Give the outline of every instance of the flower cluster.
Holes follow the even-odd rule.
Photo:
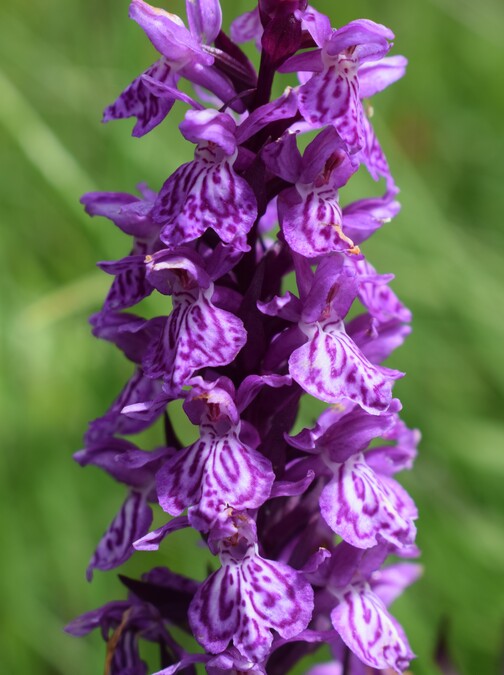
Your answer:
[[[136,550],[155,550],[172,531],[193,527],[215,558],[214,570],[203,583],[155,567],[138,580],[121,577],[129,592],[128,599],[110,603],[71,622],[67,631],[80,636],[99,626],[107,643],[106,674],[144,675],[149,671],[138,650],[141,639],[160,645],[160,675],[195,671],[195,664],[203,663],[208,673],[285,673],[321,643],[329,643],[334,661],[309,671],[313,675],[404,672],[413,656],[406,636],[386,607],[418,576],[419,567],[407,560],[415,556],[415,504],[393,475],[413,465],[419,433],[406,427],[399,415],[401,404],[392,394],[393,383],[403,374],[381,365],[409,333],[410,313],[389,287],[391,274],[379,274],[361,252],[361,244],[399,212],[396,186],[370,121],[370,107],[364,102],[403,75],[406,63],[402,56],[387,56],[394,36],[386,26],[359,19],[337,29],[305,0],[260,0],[256,8],[233,21],[229,37],[223,30],[219,0],[186,0],[187,22],[142,0],[131,0],[130,13],[161,56],[105,110],[104,121],[135,116],[134,136],[143,136],[163,120],[177,100],[188,108],[179,130],[194,148],[194,159],[174,171],[157,193],[142,185],[138,196],[122,193],[88,193],[81,199],[89,215],[106,217],[132,239],[131,255],[99,266],[114,277],[103,307],[91,320],[95,336],[115,343],[134,364],[133,374],[105,415],[91,423],[77,462],[97,465],[128,487],[126,499],[92,555],[87,574],[120,566]],[[384,195],[341,205],[339,192],[361,166],[384,185]],[[181,399],[186,417],[200,430],[197,441],[184,448],[173,430],[169,403]],[[303,393],[329,404],[312,427],[292,433]],[[164,417],[165,447],[141,450],[129,438]],[[167,315],[146,319],[128,310],[154,292],[166,296]],[[258,73],[238,44],[253,40],[261,52]],[[275,98],[272,94],[276,73],[292,73],[292,85]],[[187,630],[203,649],[186,650],[171,629]],[[153,502],[166,513],[165,524],[150,532]],[[192,95],[178,85],[184,80],[193,86]]]

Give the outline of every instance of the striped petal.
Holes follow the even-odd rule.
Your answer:
[[[256,200],[249,184],[235,173],[230,157],[221,158],[222,149],[207,143],[198,147],[196,160],[180,167],[165,183],[161,190],[153,212],[153,219],[163,226],[161,238],[167,246],[174,247],[198,238],[209,228],[213,229],[222,241],[242,251],[248,250],[246,235],[252,226],[257,216]]]
[[[144,74],[156,81],[175,86],[177,77],[172,73],[171,67],[164,59],[160,59],[132,82],[120,95],[115,102],[106,108],[103,115],[103,122],[132,117],[136,117],[137,121],[133,129],[132,136],[141,137],[150,131],[164,119],[171,109],[176,99],[170,99],[165,97],[161,98],[155,95],[142,78]]]
[[[283,638],[291,638],[304,630],[311,618],[313,606],[313,589],[301,574],[283,563],[266,560],[257,555],[245,556],[241,563],[225,565],[211,576],[198,590],[189,610],[189,620],[195,636],[208,651],[215,653],[223,651],[231,639],[238,650],[244,657],[260,663],[268,654],[273,638],[270,629],[276,630]]]
[[[356,59],[345,55],[341,55],[335,58],[323,54],[325,69],[320,73],[315,73],[299,90],[298,104],[301,113],[307,122],[317,128],[329,124],[333,124],[339,134],[347,144],[351,152],[355,152],[362,148],[365,142],[364,129],[364,114],[359,95],[359,85],[357,73],[358,63]]]
[[[131,307],[150,295],[154,288],[146,277],[146,268],[144,262],[145,255],[149,250],[150,246],[140,241],[136,241],[131,255],[118,261],[108,261],[99,263],[98,266],[107,273],[114,275],[114,279],[104,302],[102,312],[112,312]]]
[[[247,335],[241,320],[231,313],[216,307],[211,301],[213,290],[213,283],[209,288],[199,292],[197,297],[190,293],[174,295],[174,308],[167,321],[162,337],[152,344],[145,358],[144,367],[149,377],[165,377],[165,387],[174,393],[178,393],[195,371],[203,367],[221,366],[232,362],[245,343]]]
[[[367,360],[341,326],[336,326],[325,330],[318,322],[314,327],[306,327],[312,334],[307,342],[292,353],[289,360],[289,370],[292,377],[305,391],[319,399],[331,403],[338,403],[344,400],[349,400],[359,405],[370,414],[378,414],[388,409],[392,399],[391,389],[393,380],[401,377],[401,373],[386,368],[375,366]]]
[[[93,578],[93,569],[110,570],[124,563],[134,552],[133,542],[147,533],[152,521],[152,511],[148,505],[145,494],[137,491],[131,491],[117,515],[100,541],[87,569],[87,577],[89,581]]]
[[[331,252],[347,250],[353,248],[353,242],[344,235],[341,228],[342,220],[342,212],[338,200],[338,191],[329,185],[318,187],[312,185],[297,184],[296,186],[283,191],[278,197],[278,211],[280,222],[285,238],[291,249],[304,256],[311,258]]]
[[[220,438],[214,438],[209,434],[168,461],[159,471],[156,478],[159,502],[163,509],[172,515],[178,515],[187,507],[194,507],[189,512],[191,524],[199,530],[207,531],[225,506],[230,506],[238,510],[259,507],[268,499],[275,476],[269,460],[239,440],[237,433],[230,433]]]
[[[341,464],[334,466],[334,477],[321,493],[320,504],[322,516],[333,531],[354,547],[359,548],[371,548],[384,539],[397,547],[412,544],[415,538],[416,530],[413,519],[417,514],[410,496],[393,480],[394,485],[389,485],[390,479],[379,477],[367,464],[360,452]]]
[[[410,660],[414,657],[407,640],[400,626],[387,611],[383,603],[376,594],[371,591],[367,583],[349,586],[338,595],[338,605],[331,611],[331,619],[333,626],[350,649],[363,663],[378,670],[392,669],[393,672],[401,673],[408,667]]]
[[[195,638],[211,653],[219,653],[225,650],[231,640],[237,633],[240,623],[240,606],[241,584],[242,580],[239,565],[226,565],[215,572],[202,585],[197,592],[189,610],[189,621]]]

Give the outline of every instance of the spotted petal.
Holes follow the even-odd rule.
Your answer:
[[[338,200],[338,192],[331,185],[323,185],[319,187],[313,185],[297,184],[296,186],[283,191],[278,197],[278,210],[280,222],[285,238],[291,249],[306,257],[312,258],[332,252],[353,249],[353,243],[343,232],[341,228],[342,220],[342,212]]]
[[[403,374],[389,369],[375,366],[368,361],[341,327],[325,331],[320,324],[316,324],[312,335],[308,341],[292,353],[289,360],[289,372],[305,391],[319,399],[331,403],[337,403],[343,400],[349,400],[360,405],[363,409],[372,414],[378,414],[390,407],[392,382]]]
[[[363,147],[365,141],[363,125],[364,114],[359,95],[359,86],[357,72],[358,62],[353,56],[329,57],[323,54],[324,70],[320,73],[315,73],[299,90],[298,104],[301,114],[312,126],[318,128],[327,124],[333,124],[339,134],[347,144],[353,153]]]
[[[268,499],[275,476],[269,460],[240,440],[234,431],[220,438],[207,434],[197,442],[168,461],[159,471],[156,478],[159,503],[163,509],[172,515],[178,515],[187,507],[196,507],[190,510],[191,524],[201,530],[207,531],[224,506],[230,506],[238,510],[259,507]]]
[[[143,536],[148,530],[152,521],[152,511],[148,505],[145,494],[137,491],[131,491],[117,515],[102,538],[87,568],[87,578],[91,581],[94,569],[110,570],[124,563],[134,552],[133,542]]]
[[[143,261],[149,247],[142,242],[136,241],[131,255],[118,261],[107,261],[99,263],[99,267],[104,271],[115,276],[114,280],[106,297],[102,310],[103,312],[115,311],[131,307],[150,295],[154,289],[146,277],[146,269]]]
[[[161,238],[168,246],[173,247],[198,238],[209,228],[213,229],[223,241],[242,251],[248,250],[246,235],[252,226],[257,216],[257,208],[254,195],[248,183],[234,172],[230,158],[221,158],[222,150],[208,145],[199,149],[195,160],[180,167],[166,182],[161,190],[153,212],[154,220],[163,226]]]
[[[365,462],[363,455],[360,453],[351,457],[342,464],[334,465],[334,477],[321,493],[320,501],[321,513],[328,525],[348,543],[357,548],[371,548],[384,539],[396,546],[400,547],[414,543],[416,531],[412,518],[416,515],[413,509],[411,500],[402,488],[400,493],[388,486],[386,477],[382,480]]]
[[[176,78],[170,66],[165,59],[160,59],[132,82],[120,95],[115,102],[106,108],[103,115],[103,122],[132,117],[136,117],[137,121],[133,129],[133,136],[140,137],[149,132],[163,120],[172,108],[176,98],[157,97],[143,80],[143,74],[156,81],[174,87],[176,83]]]
[[[340,594],[338,605],[331,611],[331,619],[333,626],[350,649],[363,663],[378,670],[392,669],[395,673],[401,673],[408,667],[410,660],[414,657],[407,640],[400,626],[387,611],[383,603],[376,594],[371,591],[368,584],[362,584],[349,586]]]
[[[150,377],[165,377],[165,388],[177,393],[195,371],[203,367],[222,366],[232,362],[245,343],[247,334],[240,319],[229,312],[218,308],[211,302],[213,291],[213,283],[210,287],[196,296],[189,293],[174,297],[174,308],[167,321],[162,337],[152,344],[144,363],[145,370]]]
[[[305,628],[311,618],[313,606],[313,590],[303,576],[285,564],[266,560],[257,555],[252,555],[237,564],[227,564],[210,576],[197,592],[189,610],[189,620],[195,636],[208,651],[215,653],[223,651],[231,640],[242,655],[256,662],[261,662],[268,653],[273,639],[270,629],[274,629],[284,638],[294,637]]]

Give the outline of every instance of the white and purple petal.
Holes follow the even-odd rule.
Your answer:
[[[147,533],[152,521],[152,509],[147,505],[146,493],[132,490],[106,532],[100,541],[87,569],[87,576],[88,580],[92,579],[94,569],[110,570],[124,563],[134,552],[133,542]]]
[[[235,402],[235,386],[228,377],[221,377],[210,382],[205,381],[202,377],[198,376],[191,379],[189,383],[192,387],[191,391],[187,393],[183,406],[184,411],[192,423],[201,427],[202,433],[211,433],[216,437],[228,433],[232,427],[239,427],[240,417]]]
[[[189,621],[194,636],[198,642],[204,646],[206,650],[213,654],[218,654],[226,649],[230,641],[237,633],[240,623],[240,613],[242,589],[240,569],[238,565],[225,565],[211,575],[199,588],[189,608]]]
[[[320,324],[316,324],[308,341],[292,353],[289,359],[289,371],[294,380],[307,392],[320,400],[333,403],[349,400],[359,405],[370,414],[379,414],[387,410],[392,400],[392,382],[403,375],[397,371],[375,366],[364,356],[343,329],[324,330]]]
[[[331,613],[331,620],[334,628],[339,634],[345,643],[360,660],[367,665],[378,670],[390,669],[397,673],[402,673],[407,667],[414,656],[402,629],[392,616],[388,612],[379,597],[372,591],[367,583],[356,585],[351,585],[338,594],[338,603]]]
[[[357,55],[360,62],[371,61],[375,61],[383,58],[390,49],[391,45],[389,41],[394,39],[394,34],[390,29],[383,25],[367,19],[359,19],[350,22],[332,33],[326,45],[327,53],[332,56],[336,56],[348,49],[352,49]]]
[[[416,516],[412,500],[402,488],[398,489],[398,484],[391,486],[388,479],[375,474],[365,461],[363,455],[359,453],[351,457],[343,463],[333,465],[334,477],[323,490],[320,497],[320,506],[322,515],[331,529],[345,541],[357,548],[371,548],[384,539],[397,547],[413,544],[416,532],[413,520]]]
[[[294,637],[306,627],[311,618],[313,606],[313,590],[302,575],[283,563],[265,560],[257,555],[248,555],[241,563],[225,565],[211,576],[199,589],[190,607],[189,618],[195,637],[209,652],[218,653],[224,650],[231,639],[240,653],[254,662],[261,662],[268,654],[273,638],[270,629],[274,629],[284,638]]]
[[[200,292],[198,296],[189,293],[189,299],[174,296],[174,307],[166,323],[165,329],[159,340],[154,341],[145,356],[144,367],[148,376],[153,378],[164,377],[166,391],[178,393],[195,371],[203,367],[222,366],[232,362],[246,341],[247,335],[241,320],[229,312],[217,308],[211,301],[213,290],[213,283],[207,290]]]
[[[268,631],[268,647],[272,637],[268,629],[273,629],[284,639],[292,638],[305,629],[311,619],[313,607],[313,589],[303,575],[284,563],[264,559],[257,555],[243,561],[242,567],[243,587],[248,604],[248,612],[242,611],[242,617],[238,639],[239,643],[234,642],[238,649],[251,658],[260,661],[266,654],[262,651],[263,639]],[[244,622],[247,615],[251,618],[249,622]]]
[[[361,149],[365,142],[363,125],[364,121],[364,112],[360,101],[358,77],[357,73],[358,63],[355,57],[348,55],[342,55],[336,58],[327,55],[323,49],[322,56],[324,67],[322,73],[316,73],[303,85],[299,88],[298,99],[299,110],[307,122],[315,128],[319,128],[328,124],[333,124],[337,132],[345,142],[352,153]]]
[[[178,247],[176,251],[165,249],[158,251],[144,259],[147,279],[160,293],[167,295],[174,295],[189,301],[193,299],[192,293],[193,289],[207,289],[210,284],[210,279],[204,268],[204,262],[197,252],[187,246],[185,247]]]
[[[206,142],[212,143],[220,147],[227,156],[232,156],[235,152],[237,144],[235,137],[236,125],[232,117],[226,113],[221,113],[217,110],[205,109],[203,110],[190,110],[186,112],[184,119],[179,126],[181,132],[186,139],[196,144]]]
[[[298,184],[294,187],[289,188],[280,193],[278,200],[278,213],[280,222],[285,238],[291,249],[306,257],[311,258],[337,251],[342,251],[353,249],[353,242],[342,232],[342,212],[339,203],[337,190],[328,185],[319,186],[302,184]]]
[[[199,149],[197,159],[180,167],[166,182],[161,190],[153,212],[154,220],[163,226],[161,237],[167,246],[174,247],[200,237],[208,228],[212,228],[222,241],[242,251],[248,250],[246,236],[257,216],[256,200],[249,184],[234,172],[231,158],[218,157],[223,151],[207,144]]]
[[[160,59],[132,82],[120,95],[115,102],[106,108],[103,114],[103,122],[132,117],[136,117],[137,121],[132,132],[133,136],[140,137],[149,132],[163,120],[172,108],[175,98],[171,99],[165,97],[161,98],[154,94],[144,81],[143,75],[170,86],[176,87],[177,76],[172,71],[171,67],[165,59]]]
[[[189,512],[191,523],[199,529],[208,530],[223,508],[229,506],[238,510],[259,507],[268,499],[275,476],[272,470],[270,461],[258,452],[240,441],[236,433],[230,433],[220,438],[204,437],[188,448],[177,454],[160,469],[156,478],[158,497],[161,507],[172,515],[177,515],[187,507],[192,507]]]

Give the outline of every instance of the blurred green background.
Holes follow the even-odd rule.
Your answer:
[[[86,218],[77,199],[90,189],[130,191],[144,179],[155,189],[193,150],[180,142],[175,126],[184,111],[180,105],[166,123],[141,140],[130,139],[130,121],[100,126],[101,111],[154,57],[154,50],[139,28],[127,19],[127,0],[17,1],[0,7],[0,145],[4,173],[0,185],[1,221],[1,362],[0,403],[3,446],[0,457],[2,553],[0,557],[0,672],[16,675],[92,675],[103,672],[103,647],[98,637],[80,641],[64,635],[61,627],[76,615],[123,593],[113,573],[98,573],[90,586],[83,574],[95,544],[122,502],[124,489],[92,467],[84,471],[72,462],[71,453],[80,447],[88,419],[101,415],[130,373],[130,366],[112,346],[91,338],[86,317],[98,308],[111,279],[95,268],[95,261],[127,255],[129,242],[105,220]],[[432,657],[441,621],[448,618],[450,651],[460,675],[493,675],[501,672],[504,637],[504,453],[502,411],[504,401],[503,316],[504,110],[504,5],[498,0],[411,0],[359,0],[342,4],[319,0],[313,5],[331,15],[335,26],[363,16],[390,25],[397,35],[395,50],[411,60],[407,77],[374,100],[375,126],[402,191],[403,212],[363,249],[380,272],[395,272],[394,289],[414,313],[414,333],[391,361],[408,375],[396,385],[408,424],[422,429],[423,441],[416,469],[401,479],[420,506],[419,540],[425,575],[394,607],[419,658],[411,667],[416,675],[438,673]],[[126,574],[139,574],[155,560],[203,576],[204,567],[183,535],[174,535],[158,554],[138,554],[125,566]],[[237,13],[251,8],[253,3],[223,0],[224,11]],[[160,430],[154,430],[145,441],[152,445],[162,442]],[[164,5],[183,15],[180,1]],[[309,409],[301,423],[312,421]]]

